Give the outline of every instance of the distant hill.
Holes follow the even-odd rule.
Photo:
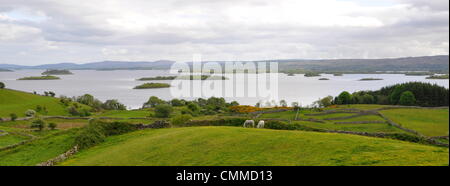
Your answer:
[[[440,55],[438,56],[409,57],[399,58],[369,59],[332,59],[314,60],[298,59],[276,60],[254,61],[257,62],[263,62],[267,61],[274,62],[279,62],[279,71],[298,70],[328,72],[365,72],[388,71],[430,71],[448,73],[449,69],[449,55]],[[66,69],[70,70],[85,69],[107,70],[126,69],[169,69],[174,62],[175,61],[161,60],[160,61],[150,62],[137,62],[109,61],[97,62],[82,64],[68,63],[50,64],[34,66],[24,66],[8,64],[0,64],[0,69]],[[214,61],[224,65],[227,61]]]
[[[161,61],[149,62],[130,62],[114,61],[110,61],[96,62],[83,64],[67,63],[49,64],[34,66],[26,66],[7,64],[0,64],[0,68],[7,69],[59,69],[76,70],[99,69],[169,69],[174,62],[166,60],[159,60]]]

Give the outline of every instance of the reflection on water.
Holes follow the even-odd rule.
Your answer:
[[[110,99],[117,99],[126,105],[131,108],[138,108],[152,96],[156,96],[166,100],[172,99],[170,89],[156,89],[134,90],[133,87],[144,83],[135,79],[145,77],[162,76],[171,75],[168,71],[154,70],[129,70],[107,71],[81,70],[73,70],[74,75],[70,75],[60,76],[62,80],[42,81],[17,81],[16,79],[27,76],[39,76],[44,70],[22,70],[13,72],[0,72],[0,81],[5,83],[9,89],[13,89],[31,92],[36,91],[40,93],[44,91],[54,91],[57,95],[74,96],[78,96],[88,93],[103,101]],[[285,99],[288,103],[296,101],[303,105],[307,105],[320,98],[330,95],[334,96],[345,90],[350,92],[362,90],[375,90],[385,86],[412,81],[430,82],[449,88],[449,80],[428,80],[424,78],[427,76],[407,76],[399,74],[350,74],[342,76],[324,75],[321,77],[311,77],[307,78],[302,75],[290,76],[283,74],[279,74],[278,79],[278,93],[279,99]],[[235,100],[242,104],[254,105],[263,98],[255,97],[231,97],[226,99],[229,101]],[[357,81],[362,78],[382,78],[382,81]],[[237,79],[235,84],[246,84],[244,79]],[[327,81],[317,80],[324,77],[331,79]],[[252,89],[254,85],[246,85],[246,88]],[[170,83],[170,81],[157,81],[162,82]]]

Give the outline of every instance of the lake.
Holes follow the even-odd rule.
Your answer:
[[[135,90],[132,88],[145,82],[135,80],[142,77],[165,76],[170,75],[169,71],[157,70],[128,70],[106,71],[84,70],[71,70],[75,75],[61,75],[61,80],[19,81],[16,79],[28,76],[39,76],[45,70],[20,70],[13,72],[0,72],[0,81],[5,83],[7,88],[31,92],[35,91],[41,94],[45,91],[54,91],[58,96],[63,95],[71,97],[86,94],[90,94],[103,101],[110,99],[116,99],[125,104],[129,108],[135,109],[141,107],[143,103],[147,101],[150,96],[156,96],[166,100],[172,99],[170,88],[156,89]],[[310,104],[319,99],[329,95],[336,96],[341,92],[345,90],[351,92],[363,90],[376,90],[382,87],[399,83],[416,81],[433,83],[449,88],[449,80],[429,80],[424,76],[407,76],[400,74],[345,74],[342,76],[336,76],[325,74],[320,77],[304,77],[303,75],[289,76],[285,74],[278,74],[278,97],[285,100],[289,103],[296,101],[305,106]],[[237,101],[241,104],[255,105],[262,98],[254,97],[226,97],[227,101]],[[235,84],[243,84],[251,89],[256,85],[248,84],[242,79],[237,79]],[[384,79],[379,81],[357,81],[363,78],[379,78]],[[325,81],[320,81],[319,78],[328,78],[331,80]],[[165,82],[170,83],[170,81],[153,81],[156,82]],[[186,99],[194,99],[192,98],[183,98]]]

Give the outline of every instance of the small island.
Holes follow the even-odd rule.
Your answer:
[[[426,78],[427,79],[449,79],[449,75],[447,74],[443,75],[433,75]]]
[[[337,76],[343,76],[343,74],[341,73],[335,73],[332,75]]]
[[[316,77],[321,76],[320,73],[316,72],[308,72],[303,75],[306,77]]]
[[[219,76],[201,75],[186,75],[184,76],[165,76],[147,77],[138,79],[138,81],[144,81],[163,80],[176,80],[174,79],[183,80],[228,80],[228,78],[223,76]]]
[[[287,76],[295,76],[295,74],[293,73],[288,73]]]
[[[321,79],[317,79],[323,81],[329,80],[331,79],[325,78],[319,78]]]
[[[46,71],[41,74],[43,75],[72,75],[73,73],[68,70],[63,70],[49,69],[51,70],[46,70]]]
[[[431,76],[435,74],[431,72],[430,72],[407,72],[403,75],[408,76]]]
[[[363,78],[358,81],[377,81],[382,80],[384,79],[378,78]]]
[[[170,84],[164,83],[144,83],[144,84],[134,87],[134,89],[149,89],[162,88],[166,88],[170,87]]]
[[[47,75],[49,76],[36,76],[26,77],[18,79],[19,80],[60,80],[60,78],[56,76],[51,76]]]
[[[4,69],[0,69],[0,72],[12,72],[12,70]]]

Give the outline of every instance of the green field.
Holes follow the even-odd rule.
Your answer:
[[[365,137],[352,135],[293,131],[281,131],[262,129],[250,129],[235,127],[190,127],[188,128],[178,128],[140,131],[108,138],[106,142],[77,154],[72,158],[62,163],[61,165],[162,165],[172,166],[181,165],[187,166],[192,165],[244,166],[249,165],[267,166],[272,165],[284,165],[288,166],[301,165],[444,165],[449,166],[448,148],[435,147],[387,139]]]
[[[385,115],[392,120],[397,123],[407,128],[412,129],[424,135],[429,136],[449,136],[449,109],[394,109],[390,110],[385,110],[380,112]]]
[[[25,117],[25,112],[29,109],[36,109],[37,105],[45,106],[49,112],[45,115],[68,115],[67,110],[63,104],[61,104],[57,98],[41,96],[23,92],[6,89],[0,89],[0,117],[9,117],[10,114],[13,113],[17,114],[19,117]]]
[[[60,132],[56,134],[50,135],[27,144],[11,149],[3,151],[0,151],[0,166],[33,166],[39,163],[41,163],[53,158],[65,152],[71,148],[74,142],[74,130],[66,131]]]

